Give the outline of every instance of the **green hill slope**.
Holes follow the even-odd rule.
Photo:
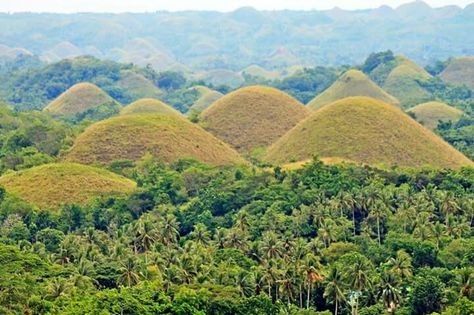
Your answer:
[[[217,91],[211,89],[205,86],[196,86],[189,89],[196,91],[199,94],[197,99],[189,109],[188,112],[191,113],[200,113],[210,106],[213,103],[219,99],[223,96],[223,94]]]
[[[116,103],[110,96],[94,84],[85,82],[76,84],[63,93],[44,108],[44,111],[51,113],[55,115],[68,116],[78,114],[97,107],[101,105],[112,104]]]
[[[130,193],[136,189],[136,183],[123,177],[103,169],[71,163],[56,163],[52,164],[48,164],[9,174],[0,177],[0,186],[3,186],[9,192],[41,208],[52,209],[56,209],[65,204],[85,204],[100,196],[120,195]]]
[[[83,132],[76,140],[73,146],[66,156],[64,160],[88,164],[95,163],[106,164],[116,160],[138,160],[148,153],[165,162],[173,162],[179,159],[188,158],[193,158],[203,162],[217,165],[230,164],[242,164],[246,163],[234,150],[198,126],[185,119],[174,115],[170,116],[158,114],[137,114],[117,116],[92,125]]]
[[[441,102],[429,102],[421,104],[409,109],[408,112],[414,113],[417,121],[421,123],[425,126],[431,129],[436,129],[440,121],[445,122],[451,121],[456,122],[462,117],[463,113],[462,111],[458,109]]]
[[[456,85],[465,85],[474,91],[474,57],[462,57],[460,58],[455,58],[451,60],[446,68],[440,75],[443,80],[448,83]]]
[[[398,106],[399,102],[396,98],[386,92],[367,77],[363,72],[356,70],[350,70],[345,73],[332,85],[308,103],[307,106],[312,109],[318,109],[337,100],[353,96],[365,96],[374,98]]]
[[[290,129],[295,126],[298,122],[309,115],[310,111],[302,104],[287,94],[274,88],[259,86],[252,86],[239,89],[221,98],[203,112],[200,117],[203,125],[206,129],[217,137],[228,143],[241,152],[249,152],[256,148],[265,147],[271,144]]]
[[[466,165],[472,165],[471,161],[426,128],[416,122],[398,108],[371,98],[363,97],[351,97],[332,103],[317,111],[296,126],[269,148],[264,159],[277,164],[284,164],[289,162],[306,160],[315,155],[324,158],[339,158],[361,163],[374,164],[380,164],[388,166],[396,165],[410,167],[429,166],[454,168]]]

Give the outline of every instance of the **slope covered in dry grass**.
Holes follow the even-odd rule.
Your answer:
[[[386,92],[381,88],[362,72],[357,70],[349,70],[342,75],[334,84],[317,96],[306,105],[312,109],[318,109],[337,100],[353,96],[365,96],[374,98],[398,106],[399,102],[396,98]]]
[[[228,164],[242,164],[247,163],[233,149],[198,126],[181,117],[150,113],[146,114],[123,115],[93,124],[79,136],[65,158],[68,161],[89,164],[95,163],[106,164],[116,160],[138,160],[148,153],[165,162],[173,162],[179,159],[192,158],[207,163],[219,165]]]
[[[121,110],[122,115],[134,114],[147,113],[157,113],[165,115],[171,115],[182,116],[181,113],[170,106],[159,100],[151,98],[145,98],[136,101],[128,105]]]
[[[204,128],[225,142],[228,143],[241,152],[249,152],[257,148],[265,147],[271,144],[299,122],[310,114],[310,111],[301,103],[287,94],[274,88],[259,86],[252,86],[239,89],[221,98],[202,113],[200,117]]]
[[[99,106],[102,105],[116,103],[108,94],[92,83],[85,82],[76,84],[67,90],[45,107],[44,111],[49,112],[55,115],[60,115],[67,116],[81,113]]]
[[[29,169],[7,174],[0,178],[0,186],[3,186],[9,192],[16,195],[22,199],[41,208],[52,209],[57,209],[61,206],[67,204],[85,204],[100,196],[109,196],[126,194],[134,191],[136,187],[136,183],[130,180],[109,171],[89,166],[71,163],[55,163],[34,167]]]
[[[421,104],[409,109],[408,112],[415,114],[416,120],[421,123],[425,126],[431,129],[436,129],[440,121],[445,122],[451,121],[452,122],[456,122],[462,117],[463,113],[462,111],[458,109],[441,102],[429,102]]]
[[[264,159],[275,164],[282,164],[309,159],[316,155],[322,158],[337,158],[353,161],[357,163],[378,164],[388,166],[396,165],[410,167],[428,166],[454,168],[466,165],[472,165],[471,161],[429,130],[421,125],[397,108],[386,103],[367,97],[351,97],[333,103],[322,108],[300,123],[269,148]]]

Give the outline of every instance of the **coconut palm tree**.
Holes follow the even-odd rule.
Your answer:
[[[128,257],[125,261],[121,263],[121,266],[119,270],[120,274],[118,281],[117,281],[119,285],[130,287],[135,285],[139,282],[142,275],[140,270],[140,266],[138,265],[137,261],[132,258],[133,257]]]
[[[189,234],[190,238],[194,240],[197,243],[202,245],[206,245],[209,243],[210,239],[210,233],[207,228],[203,223],[198,223],[194,226],[194,230]]]
[[[381,276],[381,280],[377,290],[377,297],[382,300],[389,313],[394,313],[396,308],[400,305],[401,301],[401,295],[399,289],[396,287],[400,284],[397,278],[391,271],[384,270]]]
[[[325,288],[323,296],[329,300],[327,301],[334,303],[334,314],[337,315],[340,304],[345,300],[343,285],[343,278],[341,273],[336,265],[331,265],[328,274],[325,280]]]
[[[388,260],[387,265],[387,266],[391,272],[399,277],[403,280],[404,279],[410,278],[412,275],[412,261],[410,255],[403,250],[399,250],[396,254],[396,257],[393,257]]]

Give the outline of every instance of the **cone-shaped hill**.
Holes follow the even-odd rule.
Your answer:
[[[159,100],[151,98],[145,98],[136,101],[128,105],[121,110],[121,115],[137,114],[144,113],[155,113],[164,115],[168,115],[183,116],[180,112],[170,106]]]
[[[452,122],[456,122],[462,117],[463,113],[462,111],[458,109],[441,102],[429,102],[420,104],[408,110],[408,112],[415,114],[415,119],[421,123],[425,126],[431,129],[436,129],[440,121],[445,122],[451,121]]]
[[[97,107],[101,105],[112,104],[116,104],[116,101],[100,88],[91,83],[84,82],[76,84],[67,90],[45,107],[44,111],[46,111],[56,115],[68,116],[78,114]]]
[[[431,75],[412,61],[400,56],[400,59],[399,65],[394,68],[389,74],[382,87],[389,93],[398,98],[402,106],[406,108],[432,99],[432,95],[424,88],[419,83],[430,79]]]
[[[189,88],[195,91],[198,95],[197,99],[189,109],[188,112],[191,113],[200,113],[210,106],[212,104],[223,96],[223,94],[217,91],[211,89],[205,86],[196,86]]]
[[[235,150],[198,126],[185,119],[175,115],[170,116],[161,114],[145,113],[146,114],[124,115],[111,118],[94,124],[89,127],[79,136],[64,160],[87,164],[95,163],[100,164],[107,164],[115,160],[138,160],[148,153],[164,162],[172,162],[185,158],[192,158],[206,163],[218,165],[231,164],[242,164],[246,163]]]
[[[301,122],[269,148],[264,159],[275,164],[283,164],[295,161],[302,161],[317,156],[324,158],[337,158],[361,163],[388,166],[398,165],[404,167],[417,167],[426,165],[443,168],[454,168],[466,165],[473,165],[471,161],[429,130],[412,119],[398,108],[389,104],[367,97],[351,97],[332,103],[315,112],[308,118]]]
[[[206,129],[217,137],[228,143],[241,152],[249,152],[256,148],[267,147],[292,128],[300,121],[309,115],[310,111],[302,104],[287,94],[274,88],[259,86],[252,86],[239,89],[221,98],[204,111],[200,116],[202,124]]]
[[[370,97],[398,106],[399,102],[396,98],[386,92],[381,88],[362,72],[357,70],[349,70],[342,75],[336,82],[308,103],[308,107],[312,109],[318,109],[337,100],[353,96],[365,96]]]
[[[109,171],[89,166],[71,163],[53,163],[39,166],[9,174],[0,177],[0,186],[4,186],[7,191],[32,204],[42,208],[52,209],[54,210],[65,204],[85,204],[100,196],[120,195],[129,193],[135,190],[136,184],[132,181]]]
[[[474,90],[474,57],[461,57],[459,58],[455,58],[451,60],[446,68],[440,75],[445,82],[450,83],[456,85],[465,85],[470,88]]]

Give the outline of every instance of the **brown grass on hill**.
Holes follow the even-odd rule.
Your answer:
[[[265,147],[271,144],[293,127],[301,120],[308,116],[310,112],[305,106],[287,94],[276,89],[268,87],[258,86],[252,86],[239,89],[221,98],[202,113],[200,117],[203,125],[207,130],[225,142],[230,144],[240,152],[249,152],[256,148]]]
[[[192,158],[207,163],[219,165],[230,164],[243,164],[247,162],[241,158],[238,153],[206,131],[185,119],[177,116],[169,116],[151,113],[147,114],[123,115],[93,124],[82,133],[76,140],[73,146],[66,156],[64,160],[88,164],[107,164],[115,160],[138,160],[148,153],[164,162],[173,162],[179,159]]]
[[[59,115],[72,115],[84,112],[87,110],[101,105],[115,102],[110,96],[94,84],[86,82],[76,84],[63,93],[44,108],[44,111]]]
[[[451,60],[446,68],[440,75],[445,82],[450,83],[456,85],[465,85],[470,88],[474,90],[474,57],[462,57],[458,58]]]
[[[393,96],[387,93],[362,72],[358,70],[349,70],[342,75],[334,84],[317,96],[307,104],[308,107],[315,110],[340,99],[353,96],[365,96],[374,98],[397,106],[399,105],[399,101]]]
[[[463,116],[463,112],[458,109],[441,102],[428,102],[426,103],[420,104],[408,110],[408,112],[414,113],[417,121],[421,123],[425,126],[431,129],[436,129],[440,121],[445,122],[451,121],[452,122],[456,122]]]
[[[106,170],[78,164],[70,163],[55,163],[34,167],[29,169],[7,174],[0,178],[0,186],[4,186],[7,191],[32,204],[45,209],[57,209],[66,204],[85,204],[100,196],[110,196],[126,194],[134,191],[136,187],[136,183],[130,180]]]
[[[170,106],[159,100],[151,98],[145,98],[136,101],[128,105],[121,110],[121,115],[135,114],[144,113],[157,113],[165,115],[175,115],[180,117],[184,116],[180,112]]]
[[[406,167],[430,166],[444,168],[455,168],[465,165],[474,165],[471,161],[429,130],[416,122],[398,108],[374,99],[366,97],[351,97],[333,103],[322,108],[300,123],[269,148],[263,159],[276,164],[283,164],[295,161],[301,161],[312,158],[313,156],[339,158],[360,163],[390,166],[396,165]]]

